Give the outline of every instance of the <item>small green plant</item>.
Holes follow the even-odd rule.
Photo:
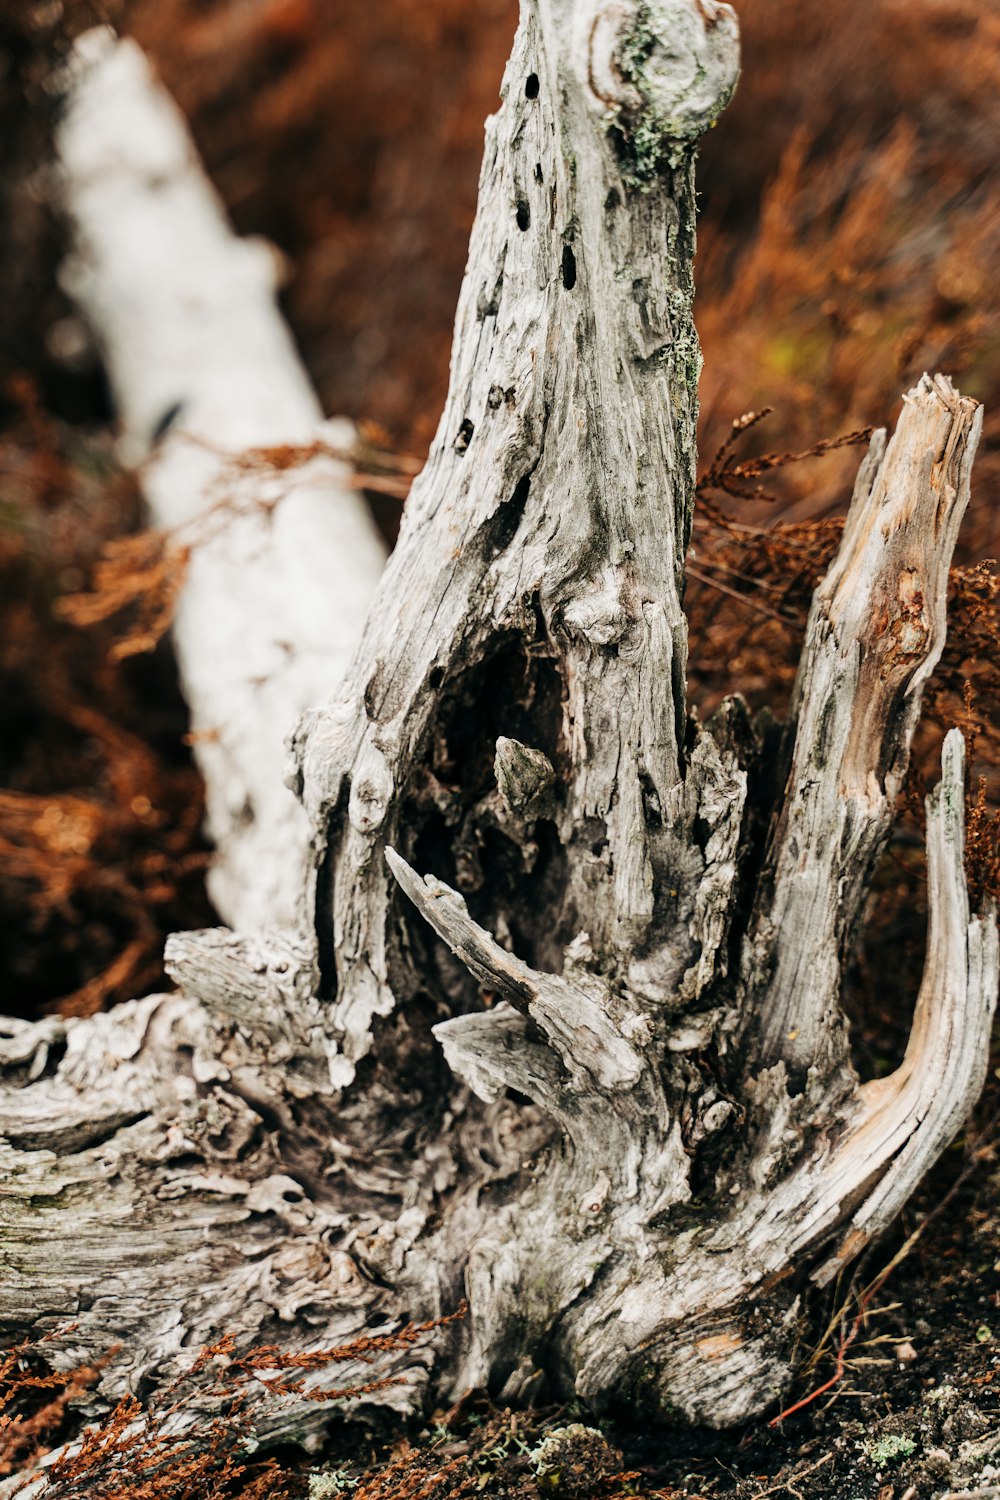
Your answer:
[[[489,1468],[510,1458],[512,1449],[518,1454],[531,1456],[531,1451],[527,1443],[516,1434],[512,1433],[490,1447],[482,1450],[476,1456],[474,1462],[480,1467]]]
[[[865,1454],[879,1467],[909,1456],[916,1450],[916,1442],[908,1437],[892,1434],[880,1438],[868,1440],[864,1446]]]

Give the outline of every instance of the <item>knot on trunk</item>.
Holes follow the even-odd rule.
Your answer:
[[[654,177],[661,157],[669,155],[670,142],[694,140],[711,127],[732,96],[739,72],[738,25],[731,6],[709,0],[606,0],[589,17],[585,52],[586,82],[590,95],[620,129],[635,153],[635,176],[643,181]]]

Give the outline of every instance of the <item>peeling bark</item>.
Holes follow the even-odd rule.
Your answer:
[[[431,1351],[398,1357],[410,1383],[384,1395],[398,1406],[483,1383],[508,1400],[539,1389],[721,1425],[759,1414],[786,1383],[802,1280],[825,1280],[887,1223],[963,1121],[982,1084],[999,966],[994,912],[969,913],[963,868],[963,747],[956,731],[945,740],[941,783],[927,803],[931,940],[906,1060],[891,1078],[859,1087],[848,1058],[838,990],[868,881],[889,829],[925,682],[942,648],[947,567],[965,504],[981,413],[938,376],[909,392],[893,439],[877,433],[858,479],[839,555],[816,594],[782,755],[787,778],[763,857],[747,833],[762,751],[743,704],[731,699],[705,727],[687,719],[682,585],[693,498],[698,349],[691,319],[694,145],[736,79],[736,25],[729,7],[700,0],[576,7],[563,0],[528,0],[488,139],[444,417],[340,698],[303,719],[294,735],[295,783],[312,822],[313,866],[296,930],[172,938],[168,958],[182,990],[85,1021],[9,1026],[3,1054],[7,1181],[0,1216],[12,1271],[0,1291],[2,1326],[36,1335],[72,1315],[79,1324],[62,1355],[91,1352],[125,1329],[132,1382],[157,1381],[220,1329],[300,1348],[344,1341],[354,1329],[449,1311],[467,1291],[470,1315]],[[302,1434],[322,1418],[303,1408],[280,1428]]]

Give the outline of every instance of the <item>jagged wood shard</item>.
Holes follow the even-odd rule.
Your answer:
[[[763,857],[746,831],[761,749],[738,699],[699,727],[686,716],[682,580],[693,498],[698,348],[691,319],[694,143],[731,92],[738,58],[733,12],[711,0],[526,1],[496,117],[488,125],[478,214],[458,313],[449,403],[341,694],[297,726],[294,783],[312,820],[314,859],[301,931],[194,934],[172,940],[169,958],[184,995],[143,1001],[92,1021],[10,1027],[2,1049],[9,1175],[0,1211],[13,1273],[0,1288],[0,1321],[29,1335],[76,1317],[66,1357],[127,1327],[131,1377],[163,1378],[191,1345],[223,1328],[296,1347],[341,1341],[366,1322],[433,1316],[469,1294],[469,1317],[438,1348],[395,1358],[411,1382],[370,1398],[403,1405],[484,1383],[506,1398],[541,1388],[721,1425],[760,1413],[786,1382],[801,1280],[826,1278],[887,1222],[963,1120],[982,1083],[999,966],[994,913],[969,913],[963,869],[961,737],[946,739],[941,784],[928,803],[931,939],[907,1057],[891,1078],[859,1087],[847,1055],[838,988],[868,880],[887,838],[925,682],[942,648],[947,570],[968,490],[981,413],[938,376],[909,392],[894,437],[877,433],[859,476],[839,555],[816,594],[781,760],[785,786]],[[306,1406],[282,1420],[301,1435],[323,1419]]]

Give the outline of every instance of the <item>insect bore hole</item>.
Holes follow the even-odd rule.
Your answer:
[[[184,409],[185,402],[178,400],[169,405],[158,418],[150,434],[150,445],[154,446],[162,440],[174,425]]]
[[[529,228],[530,224],[530,208],[528,202],[522,199],[517,202],[516,209],[516,221],[518,229],[523,232]]]
[[[567,244],[563,246],[561,274],[563,287],[568,291],[573,289],[576,283],[577,273],[576,258],[571,246]]]
[[[525,85],[525,94],[526,98],[533,100],[537,98],[539,94],[539,80],[537,75],[533,73],[528,76]]]

